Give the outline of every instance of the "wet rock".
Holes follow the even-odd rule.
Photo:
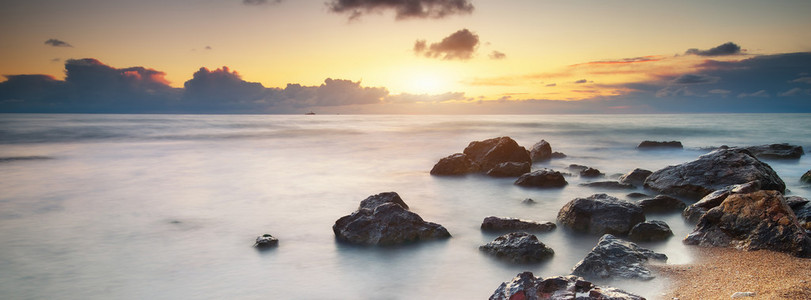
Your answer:
[[[580,171],[580,176],[583,177],[599,177],[605,175],[602,173],[597,169],[589,167],[587,169]]]
[[[713,192],[705,196],[695,203],[688,206],[681,214],[690,222],[697,223],[701,216],[711,209],[721,204],[729,195],[737,193],[749,193],[761,190],[759,181],[753,181],[743,184],[735,185],[731,185],[719,190]]]
[[[504,282],[499,286],[489,298],[489,300],[535,300],[558,299],[591,299],[614,300],[644,300],[645,298],[612,287],[602,288],[575,275],[541,278],[536,277],[530,272],[524,272],[519,274],[510,281]]]
[[[537,143],[533,145],[530,151],[530,157],[533,162],[539,161],[543,161],[551,159],[552,153],[551,145],[545,140],[542,140]]]
[[[409,211],[401,205],[394,202],[384,202],[372,208],[374,201],[370,201],[365,205],[361,204],[360,208],[351,214],[338,219],[333,226],[333,232],[338,240],[356,244],[385,246],[429,240],[450,238],[450,234],[444,227],[438,224],[424,221],[418,214]]]
[[[629,233],[628,238],[633,241],[644,242],[665,240],[673,236],[673,232],[665,222],[656,220],[653,220],[640,223],[633,227]]]
[[[600,181],[596,182],[583,183],[579,184],[582,186],[586,186],[590,187],[608,189],[636,189],[636,186],[629,184],[621,183],[617,181]]]
[[[639,246],[633,242],[624,241],[609,234],[606,234],[601,237],[598,243],[586,257],[575,265],[572,274],[589,279],[621,278],[630,279],[650,280],[656,278],[646,266],[649,260],[657,260],[663,262],[667,260],[667,256]]]
[[[678,211],[680,212],[684,210],[686,206],[686,204],[680,200],[666,195],[657,195],[656,197],[642,200],[637,203],[642,208],[645,213],[662,213]]]
[[[387,203],[394,203],[402,207],[407,210],[409,209],[408,205],[406,204],[396,192],[386,192],[370,196],[360,202],[358,209],[369,209],[373,210],[377,206]]]
[[[637,147],[639,149],[650,149],[663,148],[682,149],[683,145],[678,141],[649,141],[647,140],[640,143]]]
[[[522,203],[528,205],[533,205],[537,203],[536,201],[530,198],[527,198],[523,200],[522,199]]]
[[[481,230],[486,231],[530,231],[545,232],[553,230],[556,228],[556,224],[551,222],[539,222],[527,220],[523,220],[514,218],[504,218],[493,216],[489,216],[484,219],[481,225]]]
[[[564,177],[560,172],[547,169],[541,169],[543,170],[538,170],[522,175],[513,183],[520,186],[529,187],[552,188],[563,187],[568,184]]]
[[[533,263],[542,261],[552,257],[554,255],[554,251],[538,240],[535,235],[524,232],[514,232],[500,236],[493,241],[479,247],[480,250],[500,258],[516,263]]]
[[[551,154],[551,158],[556,159],[566,158],[567,156],[566,154],[559,152],[554,152]]]
[[[566,168],[572,171],[579,172],[583,171],[589,168],[589,167],[583,165],[575,164],[571,164]]]
[[[810,201],[808,199],[798,196],[785,196],[784,199],[787,205],[793,210],[803,206]]]
[[[731,194],[718,206],[711,209],[701,217],[694,231],[684,239],[684,244],[714,247],[729,247],[750,251],[763,249],[786,253],[799,257],[811,257],[811,238],[800,225],[795,215],[786,204],[780,192],[771,190],[762,190],[744,194]]]
[[[434,166],[430,172],[431,175],[462,175],[477,172],[481,169],[479,166],[471,160],[463,153],[457,153],[441,159]]]
[[[596,194],[585,198],[576,198],[564,205],[559,212],[557,216],[557,221],[560,225],[571,229],[575,231],[596,234],[601,234],[608,233],[618,235],[626,235],[636,224],[646,221],[642,208],[637,205],[627,201],[620,200],[614,197],[604,194]]]
[[[637,192],[633,192],[626,195],[626,197],[633,199],[646,198],[650,197],[649,195],[642,193]]]
[[[811,183],[811,170],[809,170],[801,176],[801,182],[807,183]]]
[[[261,236],[257,237],[254,246],[255,247],[259,249],[267,249],[272,248],[278,246],[279,240],[271,235],[269,234],[264,234]]]
[[[754,146],[744,147],[749,151],[757,157],[759,158],[776,159],[799,159],[804,153],[803,148],[800,146],[792,145],[785,143],[781,144],[774,144]]]
[[[497,165],[493,168],[487,172],[487,175],[493,177],[518,177],[531,171],[531,164],[524,162],[505,162]]]
[[[475,141],[470,143],[463,151],[471,160],[479,165],[482,171],[488,171],[499,164],[506,162],[532,163],[528,152],[525,148],[518,145],[517,142],[507,136],[480,141]]]
[[[653,172],[648,170],[637,168],[619,177],[618,182],[626,184],[630,184],[638,186],[643,186],[645,179]]]
[[[811,231],[811,203],[806,199],[802,198],[805,202],[801,201],[795,202],[793,207],[791,207],[801,227],[807,231]]]
[[[714,191],[730,185],[741,184],[756,180],[760,182],[763,190],[776,190],[782,193],[785,191],[785,184],[769,165],[760,161],[745,149],[719,149],[701,156],[694,161],[664,168],[653,173],[645,180],[644,186],[661,193],[696,198],[700,198]]]

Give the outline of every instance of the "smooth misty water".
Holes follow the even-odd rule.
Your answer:
[[[537,236],[557,252],[551,261],[534,265],[514,265],[483,255],[477,247],[497,237],[478,230],[483,217],[494,215],[553,222],[560,207],[573,198],[604,192],[623,198],[629,191],[598,190],[577,185],[585,180],[573,175],[567,188],[546,190],[515,187],[512,179],[495,179],[477,175],[450,178],[430,176],[428,172],[438,159],[461,150],[471,141],[509,135],[527,148],[543,138],[570,157],[534,165],[563,171],[571,163],[596,167],[610,176],[639,167],[652,170],[696,159],[707,147],[725,144],[733,146],[788,142],[810,148],[811,114],[750,115],[417,116],[273,116],[107,115],[0,115],[0,296],[12,299],[482,299],[519,272],[532,271],[537,276],[565,275],[596,243],[598,236],[574,235],[560,228]],[[336,243],[331,228],[336,219],[353,211],[366,196],[394,190],[424,219],[445,225],[454,237],[449,240],[389,248],[359,247]],[[676,214],[647,216],[668,222],[677,236],[666,242],[643,244],[670,257],[669,263],[689,263],[691,259],[680,239],[692,229]],[[797,161],[769,161],[794,194],[811,197],[811,190],[797,181],[810,167],[808,155]],[[609,283],[649,297],[659,296],[662,279]],[[685,150],[638,151],[634,148],[641,140],[681,140]],[[256,236],[269,232],[281,240],[279,247],[262,253],[251,247]],[[526,197],[536,200],[535,206],[520,203]]]

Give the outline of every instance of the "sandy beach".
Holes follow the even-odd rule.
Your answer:
[[[735,299],[811,299],[811,259],[806,259],[794,257],[787,254],[763,250],[750,252],[724,248],[712,248],[690,247],[697,259],[694,263],[683,265],[656,265],[650,267],[661,276],[670,278],[672,283],[665,294],[659,295],[661,299],[732,299],[732,295],[738,292],[753,292],[754,296],[739,297]]]

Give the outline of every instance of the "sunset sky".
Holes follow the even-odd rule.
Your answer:
[[[626,1],[460,0],[206,0],[156,1],[76,0],[72,1],[8,0],[0,2],[0,76],[0,112],[95,112],[298,113],[310,111],[321,113],[645,113],[668,112],[811,112],[811,0]]]

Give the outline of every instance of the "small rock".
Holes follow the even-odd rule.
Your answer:
[[[261,249],[265,249],[270,248],[277,246],[278,246],[279,240],[271,235],[269,234],[264,234],[261,236],[257,237],[255,242],[254,247]]]
[[[665,141],[661,142],[657,141],[647,141],[648,140],[641,142],[637,147],[638,149],[642,149],[665,148],[674,148],[682,149],[683,145],[678,141]]]
[[[552,156],[552,151],[551,146],[546,140],[541,140],[532,147],[530,151],[530,157],[533,162],[549,160]]]
[[[471,160],[463,153],[457,153],[441,159],[434,166],[430,172],[431,175],[463,175],[471,173],[478,172],[480,168],[476,163]]]
[[[739,298],[748,297],[752,297],[756,296],[756,293],[754,292],[736,292],[731,295],[731,298]]]
[[[652,171],[637,168],[619,177],[618,180],[621,183],[630,184],[639,186],[643,185],[645,180],[648,176],[652,174]]]
[[[666,240],[674,235],[669,226],[664,221],[653,220],[640,223],[633,227],[629,233],[628,238],[633,241],[644,242]]]
[[[533,205],[537,203],[536,201],[530,198],[527,198],[523,200],[522,199],[522,203],[528,205]]]
[[[686,206],[686,204],[680,200],[666,195],[657,195],[656,197],[639,201],[638,205],[647,213],[660,213],[676,211],[680,212],[684,210]]]
[[[636,186],[629,184],[622,183],[615,181],[599,181],[597,182],[582,183],[579,185],[584,186],[597,188],[612,189],[636,189]]]
[[[594,234],[602,234],[607,233],[619,235],[625,235],[637,224],[645,221],[645,217],[642,208],[637,205],[627,201],[623,201],[606,194],[597,194],[584,198],[576,198],[564,205],[559,212],[557,216],[557,221],[560,225],[578,232],[582,232]]]
[[[756,156],[760,158],[777,159],[799,159],[804,153],[804,149],[800,146],[792,145],[785,143],[780,144],[775,144],[752,146],[743,148],[749,151]]]
[[[627,193],[626,197],[634,199],[645,198],[651,197],[649,195],[642,193],[637,192],[633,192],[628,194]]]
[[[489,216],[484,219],[481,225],[481,230],[486,231],[503,231],[507,230],[512,231],[521,230],[543,232],[554,230],[556,227],[555,223],[549,222],[545,222],[543,223],[534,221],[517,219],[515,218],[502,218],[494,216]]]
[[[586,257],[576,264],[572,272],[573,275],[582,276],[587,279],[619,278],[649,280],[655,277],[645,265],[650,260],[667,261],[667,256],[639,246],[634,243],[621,240],[607,233],[601,237],[598,243]]]
[[[566,158],[567,156],[566,154],[559,152],[554,152],[551,154],[551,158],[556,159]]]
[[[516,185],[527,187],[554,188],[566,186],[568,183],[560,172],[547,169],[543,169],[541,170],[537,170],[520,176],[514,183]]]
[[[576,172],[580,172],[589,168],[589,167],[583,165],[575,164],[571,164],[566,168],[568,169]]]
[[[801,176],[801,182],[807,183],[811,183],[811,170],[809,170]]]
[[[531,164],[524,162],[505,162],[497,165],[490,170],[485,173],[489,176],[494,177],[518,177],[522,175],[531,171]]]
[[[589,167],[590,168],[580,171],[580,176],[583,177],[597,177],[605,175],[602,173],[597,169]]]
[[[524,232],[514,232],[500,236],[493,241],[479,247],[480,250],[492,255],[517,263],[530,263],[539,262],[548,259],[554,255],[554,251],[538,240],[535,235]]]

